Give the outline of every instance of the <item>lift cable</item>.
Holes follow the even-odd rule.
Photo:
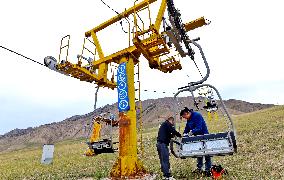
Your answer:
[[[193,60],[194,63],[201,77],[202,79],[203,77],[203,76],[195,60]]]
[[[0,46],[1,48],[11,52],[20,56],[31,61],[40,65],[45,66],[45,65],[39,62],[24,55],[20,53],[7,48],[1,45]]]
[[[102,3],[114,12],[119,15],[120,13],[115,10],[112,8],[106,3],[102,0],[101,1]]]
[[[103,1],[105,0],[101,0],[102,3],[114,12],[118,15],[121,16],[124,18],[119,12],[114,9],[109,6],[111,5],[109,5],[105,2]],[[124,33],[127,33],[127,31],[125,31],[123,27],[122,20],[120,20],[120,22],[121,28]],[[123,19],[121,17],[119,18]]]
[[[1,48],[5,50],[9,51],[22,57],[31,61],[40,65],[45,66],[45,65],[37,61],[22,54],[18,52],[12,50],[1,45],[0,44],[0,48]],[[170,93],[172,92],[165,91],[155,90],[145,89],[140,91],[151,92],[158,93],[160,92],[164,94],[166,93]],[[94,107],[94,111],[95,110],[98,108]]]

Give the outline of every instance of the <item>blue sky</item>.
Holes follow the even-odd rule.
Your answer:
[[[235,98],[252,102],[284,104],[283,92],[284,88],[283,58],[284,26],[281,22],[283,21],[283,2],[279,0],[269,1],[265,0],[213,1],[209,0],[191,1],[176,0],[176,5],[181,11],[182,17],[185,22],[204,16],[212,21],[211,25],[189,32],[191,38],[201,37],[200,43],[203,48],[211,69],[211,74],[207,82],[217,87],[225,99]],[[52,71],[46,68],[30,62],[0,48],[0,135],[15,128],[24,128],[62,120],[73,115],[88,113],[93,109],[95,85],[79,81]],[[54,0],[41,2],[34,0],[13,0],[1,2],[2,11],[0,11],[1,23],[0,44],[17,51],[36,60],[43,62],[43,57],[50,55],[58,58],[60,39],[67,34],[71,34],[70,61],[75,62],[76,58],[82,47],[84,32],[89,30],[115,14],[98,1],[88,0],[84,3],[80,1]],[[180,87],[185,85],[190,81],[197,80],[199,75],[193,63],[187,59],[180,59],[184,70],[166,74],[150,69],[146,60],[141,58],[141,83],[142,89],[149,89],[168,92],[164,94],[146,92],[142,94],[142,99],[155,98],[170,96]],[[116,24],[98,34],[103,49],[106,55],[126,47],[128,42],[127,35],[121,31],[120,25]],[[98,106],[114,103],[117,98],[116,91],[104,89],[99,92]],[[105,0],[118,11],[123,11],[125,7],[133,6],[133,1],[128,0],[123,3],[111,0]],[[196,59],[198,65],[204,74],[205,70],[197,50]],[[157,3],[151,8],[152,17],[154,17],[158,7]],[[68,4],[68,8],[64,7]]]

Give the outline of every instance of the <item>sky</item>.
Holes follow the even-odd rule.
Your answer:
[[[210,65],[211,73],[207,82],[217,87],[224,99],[238,99],[251,102],[284,104],[284,75],[283,71],[284,63],[282,54],[284,38],[283,13],[283,2],[279,0],[244,0],[232,1],[220,0],[216,1],[204,0],[195,1],[175,0],[176,7],[181,11],[183,22],[188,22],[197,18],[204,16],[211,21],[211,24],[188,33],[191,38],[201,37],[200,43]],[[31,62],[0,48],[0,135],[16,128],[22,128],[33,127],[48,123],[60,121],[73,115],[87,113],[93,110],[94,101],[95,85],[77,80],[52,71],[47,68]],[[66,0],[59,1],[55,0],[44,1],[30,0],[11,0],[7,1],[1,0],[0,13],[0,45],[10,48],[42,63],[45,56],[53,56],[58,59],[60,41],[63,36],[70,34],[71,38],[70,53],[69,58],[71,62],[76,62],[76,57],[81,51],[85,32],[114,16],[114,12],[106,7],[100,0],[86,0],[82,1]],[[145,58],[141,58],[141,89],[156,90],[160,93],[146,92],[142,92],[142,99],[157,98],[173,95],[177,88],[185,85],[189,82],[200,78],[194,64],[187,58],[181,59],[182,70],[167,74],[149,68]],[[128,36],[121,29],[121,24],[117,23],[97,34],[106,56],[128,46]],[[117,101],[117,90],[99,89],[98,106],[111,104]],[[119,1],[105,0],[113,9],[119,12],[133,5],[134,1],[130,0]],[[196,61],[203,74],[205,74],[205,68],[196,48]],[[155,19],[160,0],[150,7],[152,19]],[[142,15],[146,25],[150,20]],[[128,27],[127,22],[123,22],[124,30]],[[166,94],[161,93],[166,90]]]

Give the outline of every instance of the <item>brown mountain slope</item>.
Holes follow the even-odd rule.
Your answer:
[[[99,114],[103,112],[110,112],[117,115],[117,103],[116,103],[112,105],[107,105],[93,112],[83,115],[78,115],[68,118],[63,121],[56,123],[46,124],[38,127],[25,129],[16,129],[11,131],[0,137],[0,151],[8,151],[16,149],[20,149],[29,146],[39,144],[52,143],[68,139],[73,139],[87,137],[89,133],[90,124],[91,120],[94,115]],[[194,107],[190,97],[182,97],[178,99],[179,101],[178,106],[172,97],[164,97],[166,98],[154,99],[149,99],[142,102],[143,110],[142,114],[143,118],[143,122],[145,126],[149,126],[153,124],[157,123],[163,120],[166,115],[173,114],[176,108],[177,110],[186,106],[189,107]],[[274,106],[275,105],[267,104],[251,103],[243,101],[230,99],[231,100],[224,101],[231,114],[238,114],[256,111]],[[204,107],[201,103],[199,107]],[[137,117],[139,114],[137,112]]]

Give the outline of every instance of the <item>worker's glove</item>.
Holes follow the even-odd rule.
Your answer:
[[[189,136],[188,133],[184,133],[183,136],[184,137],[188,137]]]

